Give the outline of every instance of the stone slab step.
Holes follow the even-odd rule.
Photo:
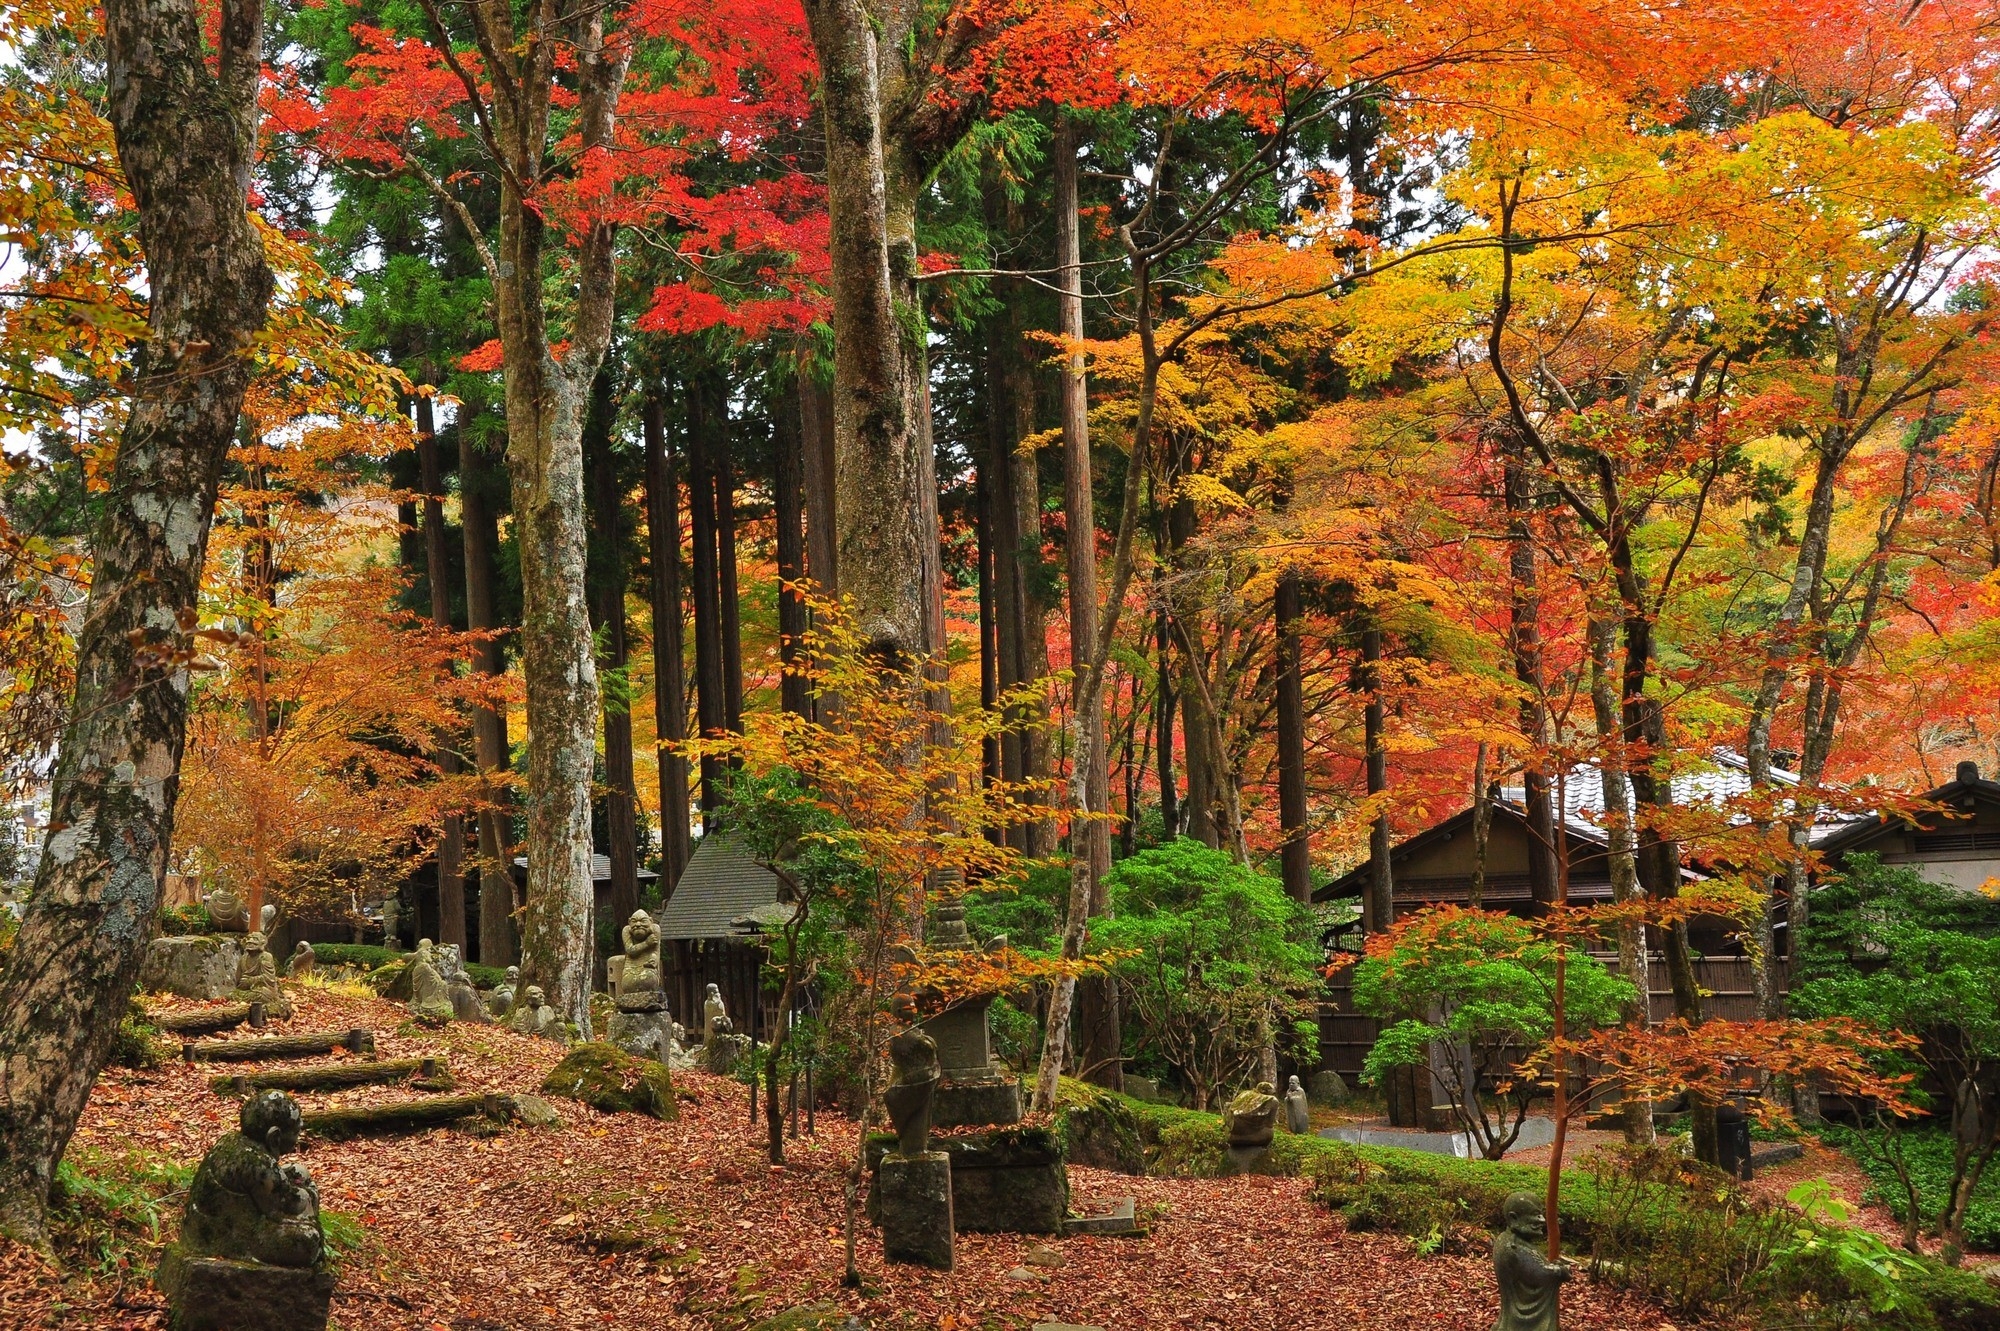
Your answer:
[[[1064,1232],[1069,1235],[1090,1234],[1104,1236],[1143,1236],[1148,1231],[1136,1221],[1136,1198],[1124,1197],[1113,1200],[1108,1211],[1086,1216],[1067,1217],[1064,1222]]]

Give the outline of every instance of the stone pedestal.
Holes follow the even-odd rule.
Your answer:
[[[950,1271],[954,1265],[953,1174],[950,1157],[943,1152],[928,1152],[914,1158],[888,1154],[882,1160],[875,1176],[874,1200],[882,1229],[885,1259]]]
[[[715,1034],[704,1043],[703,1052],[707,1070],[715,1075],[728,1075],[733,1072],[738,1062],[749,1053],[751,1046],[750,1036],[730,1034]]]
[[[218,935],[190,935],[159,938],[150,944],[141,967],[140,984],[142,990],[213,1002],[229,997],[235,988],[242,955],[241,937]]]
[[[1063,1234],[1070,1199],[1063,1146],[1050,1129],[1033,1126],[999,1130],[974,1136],[938,1139],[933,1154],[948,1157],[955,1227],[959,1232]],[[885,1135],[871,1139],[867,1154],[877,1182],[867,1201],[866,1212],[872,1223],[884,1224],[882,1173],[898,1157],[893,1154],[894,1139]]]
[[[1007,1125],[1021,1121],[1023,1108],[1018,1082],[996,1074],[991,1053],[988,1011],[993,997],[982,996],[957,1005],[926,1020],[922,1027],[936,1044],[941,1080],[933,1113],[934,1126],[941,1129],[962,1126]]]
[[[293,1268],[211,1257],[184,1257],[176,1246],[168,1248],[156,1281],[170,1299],[170,1331],[326,1331],[335,1279],[326,1268]]]
[[[674,1023],[669,1011],[629,1011],[618,1010],[610,1014],[606,1039],[626,1053],[671,1064],[674,1051],[673,1029]]]
[[[1019,1122],[1024,1115],[1020,1084],[1010,1079],[988,1077],[976,1080],[944,1081],[935,1095],[933,1107],[933,1127],[940,1129],[962,1126],[1009,1125]]]

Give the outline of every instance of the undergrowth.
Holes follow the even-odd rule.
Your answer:
[[[1925,1231],[1934,1233],[1950,1187],[1954,1142],[1948,1130],[1942,1128],[1908,1131],[1892,1134],[1830,1125],[1821,1132],[1822,1140],[1854,1159],[1871,1180],[1865,1200],[1882,1202],[1902,1221],[1908,1221],[1908,1197],[1884,1149],[1898,1143],[1918,1197],[1919,1219]],[[1988,1169],[1974,1195],[1966,1217],[1965,1238],[1971,1249],[2000,1252],[2000,1162]]]

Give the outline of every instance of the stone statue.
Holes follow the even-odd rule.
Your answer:
[[[1270,1082],[1260,1082],[1255,1089],[1242,1091],[1231,1100],[1224,1115],[1229,1147],[1239,1149],[1257,1149],[1269,1147],[1273,1141],[1281,1105]]]
[[[202,899],[208,911],[212,927],[218,932],[247,933],[250,929],[247,907],[243,900],[229,888],[216,888]]]
[[[426,938],[419,941],[415,954],[409,963],[411,982],[411,1012],[421,1021],[448,1022],[454,1014],[454,1007],[448,987],[439,970],[437,957],[432,940]]]
[[[316,964],[316,954],[309,941],[301,940],[296,945],[294,951],[287,964],[286,973],[289,978],[298,978],[313,975]]]
[[[1290,1132],[1297,1134],[1306,1134],[1310,1133],[1309,1103],[1307,1095],[1297,1075],[1290,1077],[1284,1100],[1287,1127]]]
[[[1546,1257],[1547,1231],[1543,1201],[1530,1192],[1515,1192],[1506,1198],[1503,1209],[1506,1226],[1493,1241],[1493,1256],[1502,1309],[1494,1331],[1559,1331],[1559,1288],[1572,1272],[1568,1262],[1550,1262]]]
[[[291,1016],[291,1006],[279,983],[275,962],[266,948],[266,935],[259,931],[252,931],[245,936],[243,954],[239,962],[235,994],[237,1001],[262,1004],[268,1016],[283,1019]]]
[[[485,1005],[464,966],[460,947],[456,944],[444,944],[435,949],[435,962],[440,978],[444,980],[455,1020],[485,1023],[489,1018]]]
[[[334,1280],[327,1274],[317,1191],[303,1166],[278,1160],[297,1148],[303,1118],[297,1103],[281,1091],[268,1091],[246,1102],[240,1113],[240,1131],[224,1135],[205,1155],[192,1181],[178,1241],[168,1250],[159,1279],[172,1301],[174,1325],[213,1331],[277,1331],[281,1328],[325,1328]]]
[[[724,1034],[729,1030],[727,1012],[717,984],[711,982],[708,986],[703,1006],[703,1032],[704,1044],[718,1029],[717,1022],[726,1023],[720,1028]]]
[[[898,1138],[897,1155],[914,1160],[927,1152],[934,1102],[941,1076],[936,1044],[919,1023],[914,999],[905,993],[895,999],[896,1015],[909,1024],[889,1041],[888,1051],[894,1067],[894,1079],[884,1093],[885,1105]]]
[[[661,1011],[667,1004],[662,986],[661,941],[657,924],[648,912],[639,910],[634,912],[622,930],[623,954],[612,978],[617,1009],[629,1012]]]
[[[510,965],[506,968],[504,981],[491,992],[488,1001],[488,1010],[492,1016],[503,1018],[510,1014],[518,984],[519,966]]]
[[[540,986],[529,985],[515,1007],[509,1028],[520,1034],[560,1040],[565,1039],[565,1031],[559,1015],[546,1001],[544,992]]]

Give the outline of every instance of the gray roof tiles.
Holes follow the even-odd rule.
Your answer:
[[[719,833],[701,839],[665,905],[656,914],[663,939],[705,939],[745,937],[751,919],[761,918],[780,899],[781,883],[777,876],[755,862],[738,839]]]

